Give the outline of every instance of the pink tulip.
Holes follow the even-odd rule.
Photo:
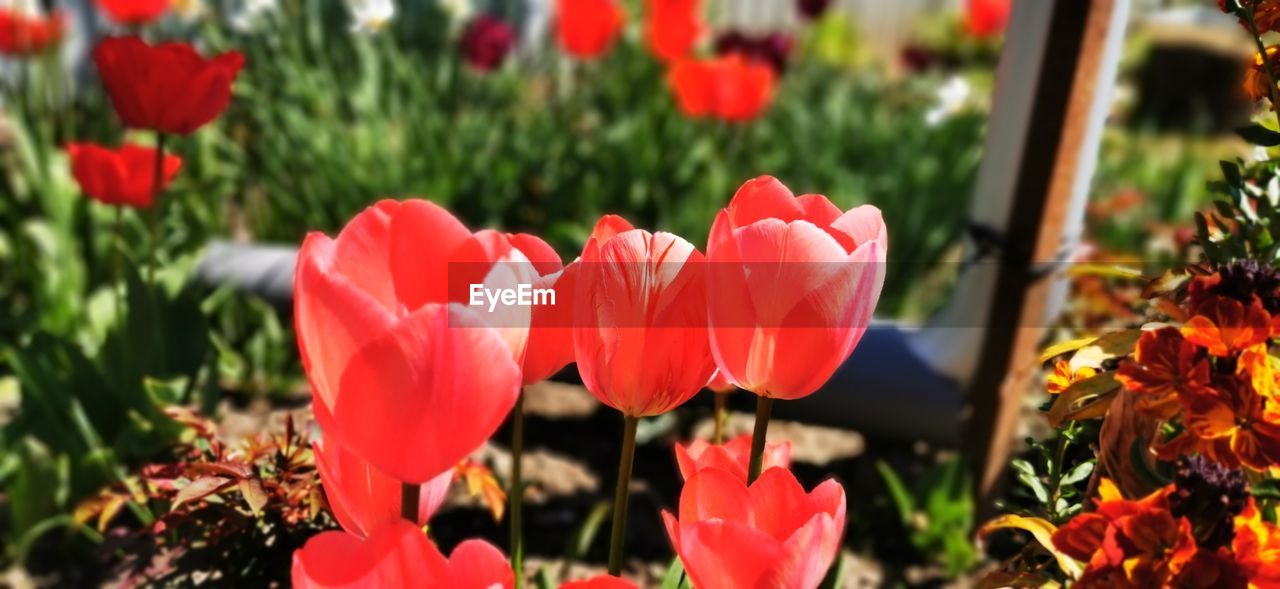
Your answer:
[[[695,440],[688,445],[675,444],[675,454],[682,479],[687,481],[695,474],[706,468],[715,468],[723,470],[745,482],[747,477],[752,438],[750,434],[743,434],[721,445],[711,444],[702,439]],[[763,455],[763,469],[777,467],[785,469],[789,468],[791,459],[791,442],[785,441],[780,443],[767,443]]]
[[[654,416],[668,411],[686,402],[708,382],[713,370],[705,324],[705,258],[690,243],[674,235],[636,230],[619,217],[607,216],[598,223],[582,254],[576,292],[574,342],[576,360],[585,386],[597,399],[631,417]]]
[[[789,471],[778,467],[767,470],[749,488],[742,478],[716,468],[700,470],[686,482],[680,498],[678,518],[669,512],[663,513],[669,536],[693,585],[701,589],[733,589],[747,587],[762,589],[813,589],[819,585],[838,553],[845,520],[845,495],[841,485],[830,479],[807,494]]]
[[[297,589],[408,589],[479,589],[510,588],[514,586],[514,574],[500,550],[481,540],[468,540],[456,547],[447,560],[419,528],[405,520],[396,520],[379,527],[366,539],[340,531],[324,532],[313,537],[294,554],[291,574],[293,587]]]
[[[382,201],[353,218],[335,240],[314,232],[303,243],[295,276],[295,319],[301,356],[313,389],[317,417],[326,435],[384,474],[403,482],[424,483],[447,471],[491,436],[513,406],[519,390],[530,316],[528,306],[499,306],[495,311],[467,304],[471,283],[499,289],[536,280],[541,262],[531,262],[521,248],[534,250],[538,241],[486,231],[473,234],[445,210],[424,200]]]
[[[705,387],[718,394],[725,394],[733,392],[737,388],[717,369]]]
[[[321,439],[312,443],[315,461],[329,506],[339,523],[347,532],[366,538],[377,528],[401,517],[402,486],[400,482],[382,473],[337,443],[326,443]],[[455,473],[450,470],[421,485],[417,512],[419,525],[424,525],[445,501]]]
[[[888,234],[878,209],[868,204],[843,213],[820,194],[796,197],[774,177],[761,177],[745,183],[714,222],[709,239],[708,252],[709,311],[712,350],[721,373],[740,388],[774,399],[793,399],[807,396],[821,387],[852,352],[867,328],[884,282]]]

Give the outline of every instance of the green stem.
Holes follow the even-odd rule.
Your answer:
[[[161,213],[161,202],[160,198],[162,190],[164,170],[164,151],[165,137],[164,133],[158,131],[156,135],[155,156],[152,189],[153,196],[152,209],[149,214],[150,244],[150,250],[148,270],[148,282],[154,282],[159,266],[159,259],[158,255],[160,236],[159,228]]]
[[[713,393],[714,397],[715,405],[713,443],[717,445],[722,444],[724,440],[724,426],[727,419],[727,393]]]
[[[421,486],[416,484],[406,483],[402,483],[401,494],[401,515],[403,519],[407,520],[415,525],[418,523],[418,506],[420,499]]]
[[[634,459],[636,433],[639,421],[639,417],[625,416],[622,452],[619,461],[618,478],[613,508],[612,531],[608,565],[609,575],[617,576],[621,574],[626,520],[629,496],[629,485]]]
[[[753,433],[749,467],[748,484],[754,482],[761,473],[769,420],[774,399],[764,396],[759,396],[757,403],[756,418]]]
[[[111,243],[109,244],[111,265],[111,289],[114,297],[117,325],[121,325],[123,321],[123,313],[125,301],[124,290],[124,281],[122,255],[122,251],[124,247],[124,239],[122,233],[123,206],[115,206]]]
[[[522,460],[524,441],[524,393],[523,390],[517,399],[513,414],[512,441],[512,458],[508,492],[510,503],[510,539],[511,561],[515,578],[515,589],[521,589],[524,585],[523,556],[523,537],[522,532],[523,516],[522,512],[524,489],[522,474]]]

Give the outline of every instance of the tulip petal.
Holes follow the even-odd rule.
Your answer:
[[[750,518],[752,496],[742,480],[727,471],[715,468],[706,468],[699,471],[687,480],[681,494],[679,502],[679,518],[683,526],[709,519],[720,519],[746,523]]]
[[[772,218],[788,222],[804,218],[805,211],[802,205],[788,188],[775,178],[770,176],[762,176],[746,182],[739,188],[726,209],[735,227],[741,227],[759,221]]]
[[[425,482],[451,468],[490,437],[514,405],[519,390],[520,372],[504,342],[494,330],[482,326],[463,307],[428,304],[370,342],[352,357],[341,381],[341,391],[332,415],[338,437],[358,455],[392,477],[408,482]]]
[[[872,241],[877,242],[882,254],[888,251],[888,240],[887,229],[884,223],[881,212],[877,207],[870,205],[863,205],[854,208],[845,213],[838,219],[831,223],[832,229],[847,235],[859,246]]]
[[[739,522],[720,520],[710,520],[680,526],[680,557],[693,586],[699,589],[736,589],[744,587],[775,587],[759,583],[782,554],[782,549],[778,542],[767,535]],[[790,587],[784,584],[776,587]]]
[[[451,262],[480,262],[486,260],[457,260],[451,254],[472,239],[472,233],[449,212],[433,202],[416,199],[403,202],[394,219],[391,230],[389,266],[391,273],[395,278],[394,284],[396,296],[406,309],[412,311],[428,303],[460,302],[465,300],[465,292],[457,299],[449,299],[449,289],[451,284],[462,284],[462,280],[450,281]]]
[[[355,352],[379,334],[390,329],[394,319],[381,303],[354,285],[344,276],[333,268],[337,247],[334,241],[318,232],[307,235],[300,250],[295,275],[295,328],[301,357],[317,400],[331,409],[335,404],[342,372]]]
[[[313,443],[314,458],[329,506],[341,526],[349,533],[366,537],[383,524],[401,518],[402,483],[382,473],[336,442],[319,439]],[[453,479],[453,473],[450,469],[421,486],[418,510],[420,525],[425,525],[444,502]]]
[[[447,586],[451,589],[491,589],[495,587],[508,588],[514,586],[514,574],[512,568],[501,551],[490,544],[480,540],[469,540],[461,543],[455,548],[450,556],[451,582]]]

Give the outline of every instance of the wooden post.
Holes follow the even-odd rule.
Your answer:
[[[1061,280],[1045,271],[1060,271],[1063,259],[1078,237],[1085,198],[1096,158],[1102,123],[1109,106],[1119,48],[1128,11],[1128,0],[1022,0],[1016,4],[1002,61],[992,118],[1002,116],[1001,96],[1011,96],[1011,111],[1027,111],[1022,135],[1012,140],[988,138],[988,148],[997,143],[1005,150],[987,150],[986,159],[1011,157],[1002,173],[1012,176],[1008,217],[999,224],[1007,228],[988,309],[986,330],[968,393],[970,415],[965,434],[965,451],[975,463],[979,517],[989,514],[1002,483],[1016,428],[1048,320],[1054,291],[1063,287]],[[1039,51],[1038,63],[1028,60],[1019,41]],[[1018,31],[1019,23],[1026,23],[1028,30]],[[1004,163],[990,160],[984,166]]]

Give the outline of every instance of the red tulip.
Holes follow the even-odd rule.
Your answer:
[[[970,35],[980,38],[986,38],[1001,34],[1006,28],[1012,8],[1012,0],[967,0],[965,20],[966,29]]]
[[[692,441],[688,446],[676,444],[675,451],[678,466],[682,479],[687,480],[697,473],[707,468],[717,468],[729,473],[745,482],[747,477],[752,438],[751,434],[743,434],[721,445],[714,445],[700,439]],[[778,443],[767,443],[763,456],[762,468],[767,469],[772,467],[789,468],[791,459],[791,445],[789,441]]]
[[[757,117],[768,107],[772,99],[776,77],[772,68],[761,62],[749,61],[735,54],[708,60],[683,60],[674,65],[668,76],[668,81],[674,93],[679,107],[684,114],[691,117],[711,117],[734,122],[748,121]]]
[[[396,520],[379,527],[366,539],[340,531],[323,532],[313,537],[294,554],[291,574],[293,587],[297,589],[367,589],[475,589],[510,588],[514,586],[514,574],[500,550],[481,540],[468,540],[457,546],[448,560],[418,527],[404,520]]]
[[[579,59],[588,60],[599,57],[607,51],[620,33],[625,22],[625,14],[616,0],[557,0],[558,14],[558,22],[557,31],[559,44],[565,52]]]
[[[377,528],[401,517],[402,483],[382,473],[337,443],[326,443],[321,439],[313,443],[313,453],[327,501],[335,517],[345,531],[366,538]],[[425,525],[446,499],[455,472],[449,470],[422,485],[419,497],[418,524]]]
[[[24,14],[12,9],[0,8],[0,54],[15,57],[24,57],[40,53],[61,40],[66,31],[66,20],[63,13],[56,11],[45,17]]]
[[[686,402],[708,382],[714,368],[709,353],[705,316],[706,292],[704,258],[691,244],[675,235],[636,230],[619,217],[607,216],[598,223],[583,252],[576,293],[574,338],[575,358],[585,386],[599,400],[633,418],[662,414]]]
[[[522,367],[523,383],[527,385],[546,380],[568,364],[574,362],[573,333],[572,327],[573,315],[573,299],[575,295],[579,265],[575,263],[561,269],[542,274],[533,284],[533,289],[547,289],[555,291],[556,305],[540,305],[532,308],[528,340]],[[560,263],[557,257],[555,265]]]
[[[472,233],[444,209],[424,200],[382,201],[353,218],[335,240],[314,232],[303,243],[295,276],[295,320],[302,359],[312,385],[318,420],[326,433],[375,468],[402,482],[424,483],[445,472],[489,438],[514,405],[519,389],[530,307],[505,307],[493,312],[467,304],[470,283],[505,288],[513,283],[532,282],[547,264],[531,263],[515,244],[526,241],[490,231]]]
[[[600,575],[587,580],[568,582],[560,585],[560,589],[638,589],[638,585],[624,578],[607,575]]]
[[[708,468],[697,473],[686,482],[680,497],[678,518],[669,512],[663,514],[669,536],[693,585],[701,589],[771,588],[810,589],[817,587],[838,553],[845,520],[845,495],[841,485],[830,479],[807,494],[788,469],[776,468],[768,469],[749,488],[742,478],[715,468]]]
[[[843,213],[820,194],[796,197],[775,178],[765,176],[745,183],[713,223],[708,246],[709,282],[718,286],[709,295],[712,348],[719,370],[738,387],[775,399],[798,399],[816,391],[850,355],[867,328],[884,281],[888,234],[878,209],[867,204]]]
[[[142,209],[151,206],[157,193],[167,187],[182,166],[182,160],[178,156],[165,154],[160,186],[156,187],[156,149],[129,143],[114,149],[92,144],[69,144],[67,150],[71,163],[72,174],[87,196],[104,204]]]
[[[646,30],[648,45],[654,56],[663,61],[672,62],[687,56],[704,30],[700,16],[701,0],[648,0],[648,14]]]
[[[107,14],[117,23],[134,26],[144,25],[158,19],[166,13],[170,5],[171,0],[97,0],[98,7]]]
[[[727,394],[737,389],[719,370],[715,370],[711,380],[707,383],[706,387],[716,394]]]
[[[93,56],[108,95],[116,111],[127,127],[176,134],[189,134],[216,118],[228,105],[231,94],[231,85],[244,63],[241,53],[231,51],[206,60],[187,44],[170,42],[152,47],[138,37],[105,38],[94,50]]]

